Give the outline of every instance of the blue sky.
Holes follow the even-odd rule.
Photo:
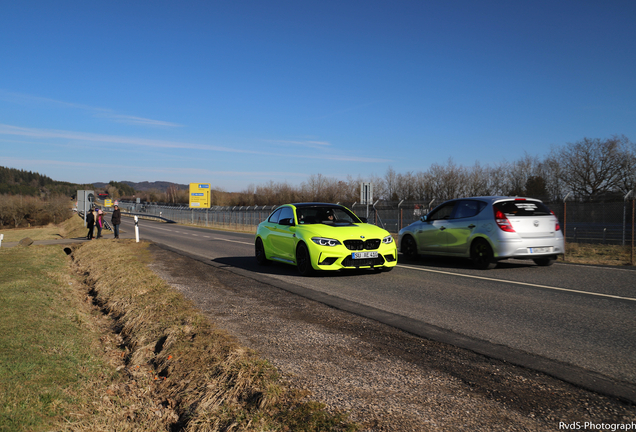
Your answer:
[[[204,182],[230,192],[273,181],[299,185],[314,173],[337,178],[383,176],[390,166],[398,173],[425,171],[434,163],[445,164],[450,157],[458,165],[491,164],[517,160],[526,154],[543,157],[554,147],[586,138],[608,138],[621,133],[636,142],[636,1],[399,1],[56,1],[0,0],[0,165],[37,172],[58,180],[73,182],[143,181]]]

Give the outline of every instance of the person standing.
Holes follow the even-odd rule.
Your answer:
[[[117,202],[114,206],[114,210],[112,214],[111,221],[113,225],[114,234],[114,238],[119,240],[119,226],[121,223],[121,213],[119,209]]]
[[[86,214],[86,221],[88,230],[87,237],[88,240],[92,240],[94,231],[95,219],[94,215],[92,211],[91,211]]]
[[[103,222],[103,212],[100,208],[97,212],[97,218],[96,222],[97,232],[97,236],[96,238],[98,239],[102,237],[101,232],[102,234]]]

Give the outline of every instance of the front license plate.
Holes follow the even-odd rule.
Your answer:
[[[530,254],[531,253],[548,253],[553,252],[553,247],[539,247],[537,248],[528,248]]]
[[[378,252],[355,252],[353,253],[352,254],[352,259],[360,259],[377,258],[378,256]]]

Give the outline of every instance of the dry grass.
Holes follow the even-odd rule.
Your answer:
[[[565,257],[560,257],[558,261],[570,263],[587,264],[601,265],[624,266],[633,265],[632,261],[632,249],[628,246],[578,243],[568,243],[566,246],[566,253]]]
[[[74,251],[74,266],[78,272],[85,275],[87,285],[93,288],[96,302],[112,317],[122,339],[121,345],[111,357],[120,357],[123,362],[119,367],[121,379],[101,387],[109,403],[89,404],[69,417],[65,430],[81,431],[110,430],[259,431],[280,430],[296,431],[355,430],[356,426],[348,422],[342,414],[329,414],[323,406],[305,400],[304,396],[285,387],[273,366],[258,357],[255,353],[240,346],[230,337],[214,325],[177,292],[147,268],[145,264],[149,259],[146,243],[107,241],[85,243]],[[131,421],[138,426],[132,429]]]
[[[50,224],[44,227],[29,228],[7,229],[0,230],[0,234],[4,234],[3,242],[17,242],[28,237],[35,241],[40,240],[48,240],[85,237],[87,230],[83,225],[83,220],[75,214],[72,217],[59,224]]]

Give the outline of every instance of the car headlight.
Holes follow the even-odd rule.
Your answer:
[[[385,237],[384,237],[382,241],[385,244],[389,244],[393,242],[394,240],[392,236],[390,235]]]
[[[315,243],[321,246],[329,246],[331,247],[336,246],[341,244],[339,240],[334,239],[317,237],[313,237],[312,240]]]

